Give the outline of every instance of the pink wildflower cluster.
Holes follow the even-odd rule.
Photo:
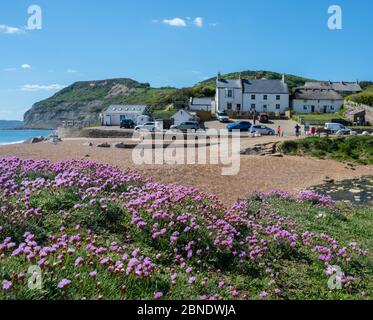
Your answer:
[[[100,293],[99,277],[123,278],[138,281],[150,280],[156,272],[163,272],[162,261],[166,260],[171,266],[169,284],[174,285],[179,281],[185,281],[190,286],[205,285],[209,279],[200,281],[199,271],[208,270],[210,261],[221,261],[238,271],[245,272],[247,266],[257,268],[272,278],[270,288],[257,294],[264,298],[271,294],[279,296],[282,288],[277,283],[279,272],[272,269],[273,261],[280,256],[283,250],[292,250],[313,255],[326,266],[349,261],[354,254],[362,255],[368,253],[354,243],[346,245],[325,234],[311,233],[291,219],[278,214],[273,208],[265,207],[253,212],[249,201],[239,201],[228,209],[215,196],[202,193],[195,189],[176,185],[162,185],[146,179],[131,171],[123,172],[117,168],[86,161],[69,161],[53,164],[46,161],[20,160],[15,157],[0,160],[0,254],[3,258],[16,257],[30,264],[36,264],[46,272],[46,278],[65,294],[71,287],[78,288],[84,284],[83,278],[96,284],[95,290]],[[75,203],[69,207],[59,208],[54,213],[60,225],[41,240],[30,229],[21,240],[11,235],[11,231],[22,226],[30,226],[31,222],[40,223],[52,214],[44,205],[34,201],[44,192],[57,195],[70,188],[74,189]],[[94,215],[101,214],[109,220],[109,207],[114,204],[123,209],[125,224],[121,230],[121,241],[108,244],[106,233],[103,241],[89,226],[65,224],[73,215],[83,214],[84,223],[89,224]],[[330,208],[334,203],[327,197],[304,192],[297,197],[298,201],[310,201],[321,207]],[[1,279],[3,290],[9,291],[26,281],[24,275],[15,273]],[[215,287],[235,298],[240,297],[240,290],[221,280]],[[293,198],[286,192],[272,191],[265,194],[256,194],[264,200],[269,197]],[[138,238],[147,243],[154,251],[146,254],[136,247]],[[159,299],[165,296],[166,292],[152,291],[153,298]],[[213,299],[219,296],[205,294],[200,298]]]

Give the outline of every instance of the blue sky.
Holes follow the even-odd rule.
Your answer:
[[[369,0],[219,0],[99,0],[82,1],[70,0],[1,0],[0,7],[0,119],[22,119],[23,114],[32,104],[53,94],[60,88],[81,80],[94,80],[118,77],[127,77],[156,86],[188,86],[221,72],[261,69],[289,73],[322,80],[373,80],[373,65],[372,60],[373,2]],[[34,4],[41,6],[43,22],[42,30],[25,30],[28,18],[27,8]],[[334,4],[341,5],[343,12],[343,30],[328,30],[328,7]]]

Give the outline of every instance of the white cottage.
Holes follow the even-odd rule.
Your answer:
[[[149,112],[148,106],[144,105],[110,105],[103,113],[102,117],[103,125],[108,126],[119,126],[122,120],[132,120],[136,124],[138,124],[138,120],[143,116],[148,116]],[[147,121],[149,120],[144,120]]]
[[[198,121],[198,118],[195,113],[189,112],[183,109],[181,109],[172,116],[169,118],[173,120],[175,125],[178,125],[184,122],[193,121]]]
[[[219,74],[216,81],[216,105],[218,111],[229,111],[238,113],[255,111],[260,112],[273,113],[277,112],[283,114],[289,107],[289,92],[288,87],[285,81],[285,76],[280,80],[255,79],[251,80],[237,79],[223,79]]]
[[[326,87],[315,88],[307,87],[300,87],[295,89],[292,99],[292,106],[294,111],[299,114],[320,113],[334,113],[339,111],[344,104],[344,100],[342,96],[338,93],[330,88]]]

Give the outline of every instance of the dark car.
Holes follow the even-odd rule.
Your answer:
[[[352,122],[344,119],[333,119],[332,118],[331,123],[336,123],[341,124],[345,126],[352,126],[353,124]]]
[[[269,123],[269,117],[266,113],[262,113],[258,115],[258,118],[259,122],[264,123]]]
[[[120,124],[120,128],[130,129],[134,129],[135,128],[135,124],[132,120],[126,119],[127,120],[122,120]]]
[[[227,125],[228,132],[229,131],[230,132],[234,130],[245,131],[249,131],[252,125],[250,122],[246,121],[240,121]]]
[[[178,125],[175,125],[171,126],[171,130],[175,130],[186,131],[190,130],[191,131],[196,131],[200,129],[200,126],[198,122],[194,121],[187,121],[189,122],[184,122]]]

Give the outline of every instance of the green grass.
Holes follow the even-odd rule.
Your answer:
[[[281,145],[281,149],[285,154],[301,156],[307,155],[323,159],[332,159],[344,162],[350,161],[365,165],[369,165],[373,164],[373,136],[350,136],[348,137],[327,138],[315,137],[310,137],[298,140],[286,141]]]
[[[322,113],[304,114],[297,114],[293,115],[293,120],[300,123],[304,124],[305,121],[309,121],[311,125],[323,125],[326,123],[331,122],[332,119],[345,119],[344,115],[345,111],[344,107],[341,110],[335,113],[329,114]]]
[[[337,203],[337,209],[333,212],[322,210],[314,206],[310,203],[300,203],[276,197],[272,197],[265,205],[266,209],[271,209],[275,212],[284,217],[288,217],[297,222],[304,229],[310,232],[325,233],[336,239],[342,239],[347,243],[358,242],[363,248],[373,248],[373,209],[369,207],[352,206],[342,203]],[[315,299],[344,299],[345,297],[343,293],[328,291],[323,289],[325,284],[320,276],[321,272],[318,265],[309,260],[285,261],[277,261],[283,271],[282,279],[287,287],[288,299],[302,299],[302,287],[307,287],[309,296]],[[367,291],[373,293],[373,283],[372,279],[373,271],[373,253],[371,250],[366,257],[359,257],[349,266],[342,266],[342,270],[346,271],[355,272],[365,278],[366,282],[362,281],[361,286],[364,286]],[[251,203],[255,209],[263,208],[263,202],[255,200]]]
[[[364,104],[373,107],[373,87],[367,87],[367,89],[360,93],[353,95],[347,97],[346,99],[360,104]]]
[[[170,109],[172,110],[154,110],[152,114],[152,116],[154,119],[158,119],[163,120],[168,119],[172,116],[178,111],[176,110]]]

